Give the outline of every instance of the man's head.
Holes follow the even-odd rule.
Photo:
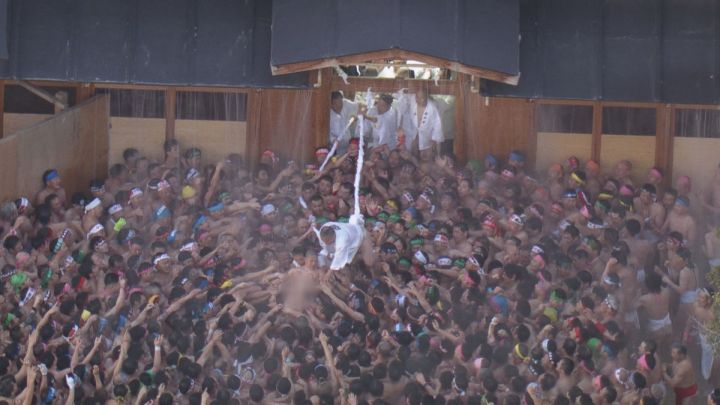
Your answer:
[[[331,94],[331,109],[335,112],[339,114],[341,113],[343,106],[343,94],[339,91],[333,91]]]
[[[49,169],[43,173],[43,181],[46,187],[52,189],[59,189],[61,185],[61,179],[59,174],[56,169]]]
[[[378,111],[378,113],[383,114],[387,112],[390,108],[393,102],[393,97],[390,95],[386,94],[382,94],[379,98],[376,103],[376,107]]]
[[[415,93],[415,97],[418,104],[418,105],[422,106],[426,106],[428,99],[428,94],[426,89],[422,88]]]
[[[674,343],[672,346],[671,357],[674,362],[678,362],[684,360],[687,356],[687,348],[683,345],[679,343]]]
[[[320,237],[323,242],[327,245],[331,245],[334,244],[336,238],[335,229],[333,226],[327,226],[323,228],[322,228],[320,232]]]
[[[617,179],[624,179],[630,176],[630,174],[632,170],[632,163],[628,160],[620,160],[622,161],[618,162],[615,168],[615,175]]]
[[[137,149],[133,148],[128,148],[123,151],[123,158],[125,162],[125,164],[129,167],[134,167],[137,160],[140,156],[139,152]]]

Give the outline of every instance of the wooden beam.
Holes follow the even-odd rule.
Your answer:
[[[365,62],[371,62],[391,59],[416,60],[425,63],[434,67],[438,67],[477,76],[486,79],[513,85],[517,85],[519,81],[519,75],[514,75],[510,74],[468,65],[461,63],[420,53],[398,49],[388,49],[379,51],[343,56],[332,58],[314,60],[282,65],[272,65],[271,70],[273,75],[277,75],[301,72],[344,65],[361,65]]]
[[[134,84],[112,83],[94,83],[95,87],[99,89],[114,89],[137,90],[147,90],[164,91],[168,89],[173,89],[179,92],[197,92],[220,93],[243,93],[248,94],[255,89],[236,87],[223,87],[201,86],[176,86],[154,85]]]
[[[27,90],[39,97],[51,103],[62,110],[66,109],[68,108],[68,104],[57,98],[45,90],[35,86],[26,81],[18,81],[18,84]]]
[[[5,88],[5,82],[4,80],[0,80],[0,137],[1,139],[4,135],[4,108]]]
[[[260,151],[260,126],[262,106],[262,90],[257,89],[251,91],[248,96],[247,128],[246,133],[245,159],[249,163],[250,167],[254,169],[259,159]]]
[[[583,106],[581,105],[589,106],[593,106],[597,101],[585,100],[578,100],[556,99],[534,99],[537,104],[544,105],[562,105]]]
[[[525,168],[534,168],[536,163],[537,153],[537,105],[531,98],[526,101],[531,104],[530,109],[530,120],[528,138],[527,162],[525,164]]]
[[[467,151],[466,142],[467,132],[465,126],[465,103],[466,105],[465,95],[466,91],[469,92],[470,82],[470,76],[463,74],[459,74],[456,82],[455,99],[455,131],[453,145],[453,152],[458,162],[465,163],[467,160]]]
[[[603,105],[601,101],[593,101],[593,121],[592,125],[591,148],[591,159],[600,164],[601,149],[602,139],[602,115]]]
[[[345,84],[341,77],[331,73],[332,91],[339,90],[346,92],[366,91],[368,87],[372,88],[374,92],[394,92],[400,89],[405,88],[412,91],[426,86],[431,94],[455,94],[458,87],[458,80],[439,80],[437,86],[431,81],[412,79],[405,79],[401,78],[391,79],[374,78],[366,77],[348,77],[348,84]]]
[[[676,114],[676,109],[674,105],[668,105],[663,107],[664,123],[664,131],[663,135],[665,146],[664,144],[663,156],[665,164],[661,167],[665,170],[663,184],[666,187],[672,187],[674,155],[674,145]],[[656,155],[656,163],[657,161],[657,153]],[[656,151],[657,149],[657,142],[656,143]]]
[[[313,94],[311,99],[312,111],[311,138],[313,143],[305,154],[304,158],[308,161],[312,160],[315,147],[327,144],[328,140],[330,113],[330,100],[332,88],[332,83],[330,79],[332,76],[332,70],[328,68],[322,71],[322,76],[324,79],[319,87],[313,89]]]
[[[176,107],[176,89],[167,88],[165,95],[165,109],[166,131],[166,140],[175,139],[175,129]]]

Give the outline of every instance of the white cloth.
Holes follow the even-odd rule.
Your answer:
[[[429,96],[422,117],[418,117],[418,105],[414,94],[406,94],[398,104],[398,108],[402,113],[402,127],[406,136],[406,147],[410,149],[415,139],[419,137],[419,150],[425,150],[431,148],[433,142],[441,143],[444,139],[441,116],[436,103]]]
[[[672,325],[671,319],[669,314],[664,317],[665,318],[659,319],[648,319],[648,329],[653,332],[659,331],[660,330],[666,327],[671,327]]]
[[[343,98],[343,107],[339,115],[334,110],[330,109],[329,139],[329,144],[333,144],[336,139],[340,139],[338,150],[343,152],[347,149],[349,142],[349,131],[345,131],[346,128],[352,116],[356,115],[358,111],[358,104],[349,100]]]
[[[375,123],[369,120],[365,120],[365,137],[371,136],[370,146],[375,147],[387,144],[390,149],[394,149],[397,145],[397,131],[400,121],[400,115],[397,110],[391,106],[389,110],[380,115],[377,108],[373,108],[368,111],[367,116],[378,119]],[[359,137],[359,126],[355,129]]]
[[[691,291],[687,291],[683,292],[680,296],[680,299],[681,303],[688,304],[693,304],[697,300],[698,292],[697,290],[689,290]]]
[[[353,260],[361,245],[364,237],[364,222],[362,216],[352,215],[348,223],[330,222],[326,223],[321,227],[320,231],[316,231],[322,247],[321,255],[332,259],[330,266],[330,270],[339,270],[343,268]],[[320,232],[327,227],[332,227],[335,231],[335,242],[331,245],[325,244],[320,237]]]
[[[712,371],[714,359],[714,351],[712,347],[703,333],[699,333],[700,345],[702,350],[701,357],[701,370],[704,378],[707,380],[710,378]]]

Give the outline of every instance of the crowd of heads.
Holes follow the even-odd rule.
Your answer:
[[[322,172],[317,169],[327,159],[328,148],[317,148],[316,160],[302,165],[266,150],[252,167],[236,153],[211,163],[199,148],[167,141],[164,160],[154,161],[133,148],[126,151],[105,180],[94,180],[85,191],[69,194],[63,189],[62,172],[47,170],[37,196],[24,196],[0,206],[0,227],[3,237],[0,310],[1,327],[0,394],[5,402],[46,403],[268,404],[272,403],[315,404],[658,404],[675,391],[703,383],[703,376],[689,377],[684,368],[701,349],[695,330],[712,304],[712,291],[702,288],[707,239],[690,204],[690,178],[678,180],[673,190],[657,167],[638,185],[632,177],[632,163],[624,160],[606,173],[597,163],[572,157],[537,174],[527,168],[525,155],[518,151],[460,165],[450,155],[433,157],[430,150],[417,157],[406,150],[383,147],[366,151],[358,199],[366,234],[353,263],[338,271],[328,270],[328,257],[319,256],[321,236],[332,246],[333,236],[313,232],[326,222],[347,222],[357,201],[353,198],[358,144],[352,141],[347,154],[332,157]],[[720,392],[705,383],[697,395],[720,404]]]

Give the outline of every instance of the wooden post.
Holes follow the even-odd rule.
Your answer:
[[[462,73],[458,73],[454,95],[455,95],[455,132],[453,145],[454,153],[458,162],[466,163],[467,159],[466,137],[468,136],[465,126],[465,99],[469,84],[468,80],[470,76]]]
[[[95,83],[79,83],[76,87],[76,104],[79,104],[91,98],[95,95]]]
[[[0,80],[0,137],[1,139],[4,135],[4,104],[5,86],[5,82],[4,80]]]
[[[601,101],[594,101],[593,104],[593,121],[592,125],[591,148],[591,158],[599,164],[600,164],[601,149],[602,139],[602,115],[603,105]]]
[[[313,143],[303,152],[303,158],[307,161],[312,161],[314,148],[328,143],[328,139],[330,112],[330,100],[332,88],[332,82],[333,72],[331,68],[327,68],[322,70],[322,81],[321,85],[313,90],[313,94],[311,98],[312,116],[311,129],[312,133],[309,138]]]
[[[260,149],[260,127],[262,104],[263,90],[255,89],[248,92],[248,107],[246,133],[245,160],[249,163],[250,168],[254,169],[259,159]]]
[[[527,102],[531,105],[529,111],[530,116],[529,121],[528,146],[527,155],[525,166],[527,168],[534,168],[536,163],[537,155],[537,115],[536,117],[537,104],[534,99],[528,99]]]
[[[165,109],[166,131],[166,140],[175,139],[175,129],[176,107],[176,90],[173,88],[167,88],[165,96]]]
[[[663,185],[666,187],[672,186],[672,176],[673,158],[675,123],[675,107],[671,105],[663,105],[661,104],[657,106],[656,119],[656,137],[655,160],[655,165],[663,169],[664,171]]]

